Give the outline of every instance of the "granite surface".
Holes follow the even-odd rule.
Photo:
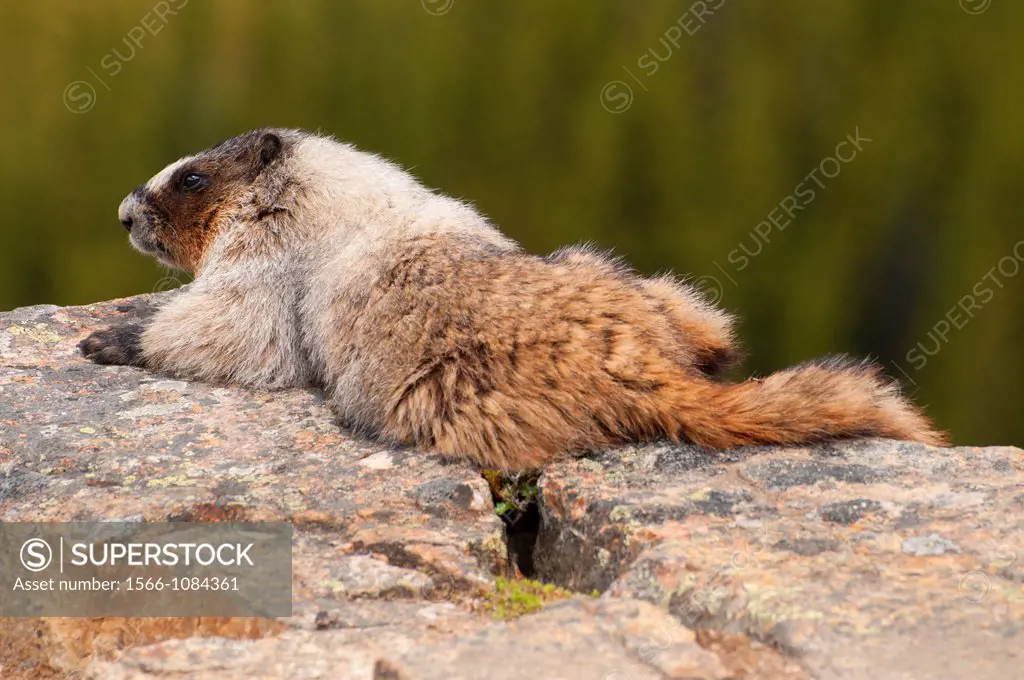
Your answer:
[[[851,442],[800,449],[749,449],[718,453],[685,446],[626,447],[551,466],[540,479],[540,531],[533,556],[539,578],[583,593],[512,621],[494,621],[483,606],[497,577],[514,575],[505,533],[479,469],[362,439],[338,427],[315,390],[268,392],[180,381],[128,367],[100,367],[82,360],[74,345],[92,330],[147,314],[160,295],[65,308],[39,306],[0,314],[0,520],[283,521],[293,522],[293,617],[283,619],[197,618],[0,619],[0,678],[511,678],[532,677],[616,680],[643,678],[1024,678],[1024,451],[1009,447],[939,449],[888,441]]]

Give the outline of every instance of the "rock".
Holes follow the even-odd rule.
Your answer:
[[[933,533],[926,536],[914,536],[903,541],[902,546],[903,552],[910,554],[919,556],[930,555],[942,555],[948,552],[960,553],[960,548],[955,543],[944,538],[937,534]]]
[[[603,591],[605,596],[642,599],[657,605],[688,627],[736,633],[780,650],[815,678],[1019,677],[1024,659],[1024,515],[1017,500],[1024,485],[1024,451],[1010,447],[937,449],[903,442],[867,441],[788,449],[752,448],[708,455],[694,447],[627,447],[550,468],[540,479],[541,528],[534,559],[541,578],[574,589]]]
[[[272,640],[222,642],[215,644],[190,639],[130,650],[115,663],[96,664],[90,671],[95,679],[140,680],[158,677],[203,680],[207,678],[390,678],[405,680],[469,680],[478,678],[518,680],[537,671],[550,678],[639,678],[661,677],[721,680],[729,674],[716,655],[700,647],[693,634],[657,608],[641,601],[575,599],[557,604],[540,613],[510,622],[489,623],[459,636],[445,635],[423,628],[413,633],[408,625],[378,628],[372,632],[328,631],[312,636],[287,632]]]
[[[511,574],[507,538],[480,472],[468,465],[360,439],[339,427],[315,390],[291,390],[272,393],[176,380],[132,368],[94,366],[77,355],[76,342],[96,328],[147,314],[161,296],[145,296],[81,307],[31,307],[0,314],[0,520],[288,521],[293,524],[293,616],[281,619],[203,618],[0,619],[0,678],[218,679],[323,678],[604,678],[1013,677],[1019,673],[1024,613],[1024,462],[1017,448],[937,449],[885,441],[827,445],[806,449],[752,449],[718,453],[671,445],[625,447],[553,466],[540,477],[540,533],[533,556],[540,578],[585,593],[512,621],[493,621],[481,605],[497,576]]]

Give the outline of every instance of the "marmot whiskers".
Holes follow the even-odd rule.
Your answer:
[[[133,365],[183,378],[267,388],[319,385],[342,423],[377,438],[505,469],[534,468],[562,454],[632,441],[687,440],[713,449],[755,444],[800,444],[833,438],[885,437],[941,444],[944,438],[874,365],[833,358],[801,365],[759,379],[729,385],[716,377],[735,355],[730,316],[708,303],[697,290],[670,277],[644,278],[610,257],[584,247],[565,248],[543,258],[526,253],[467,204],[429,190],[396,165],[329,138],[295,130],[267,129],[247,133],[169,166],[124,199],[118,214],[136,248],[197,277],[187,290],[164,305],[145,326],[123,326],[96,332],[79,344],[85,356],[98,363]]]

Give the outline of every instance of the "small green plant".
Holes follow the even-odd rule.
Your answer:
[[[511,619],[540,610],[547,603],[572,597],[574,593],[554,585],[526,579],[509,579],[498,577],[495,582],[494,590],[484,593],[484,610],[491,613],[494,618],[504,620]]]
[[[532,472],[522,472],[511,474],[505,474],[497,470],[483,470],[483,476],[490,486],[495,502],[495,513],[511,524],[514,524],[536,500],[538,493],[537,481],[540,473]]]

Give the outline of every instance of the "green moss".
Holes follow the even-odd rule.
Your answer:
[[[572,597],[575,593],[553,585],[527,579],[507,579],[498,577],[495,582],[494,590],[484,594],[484,610],[491,613],[494,618],[507,620],[538,611],[547,603]]]
[[[484,470],[483,475],[490,487],[494,498],[496,514],[512,524],[535,502],[538,494],[537,482],[539,477],[539,473],[531,472],[523,472],[512,474],[505,474],[497,470]]]

